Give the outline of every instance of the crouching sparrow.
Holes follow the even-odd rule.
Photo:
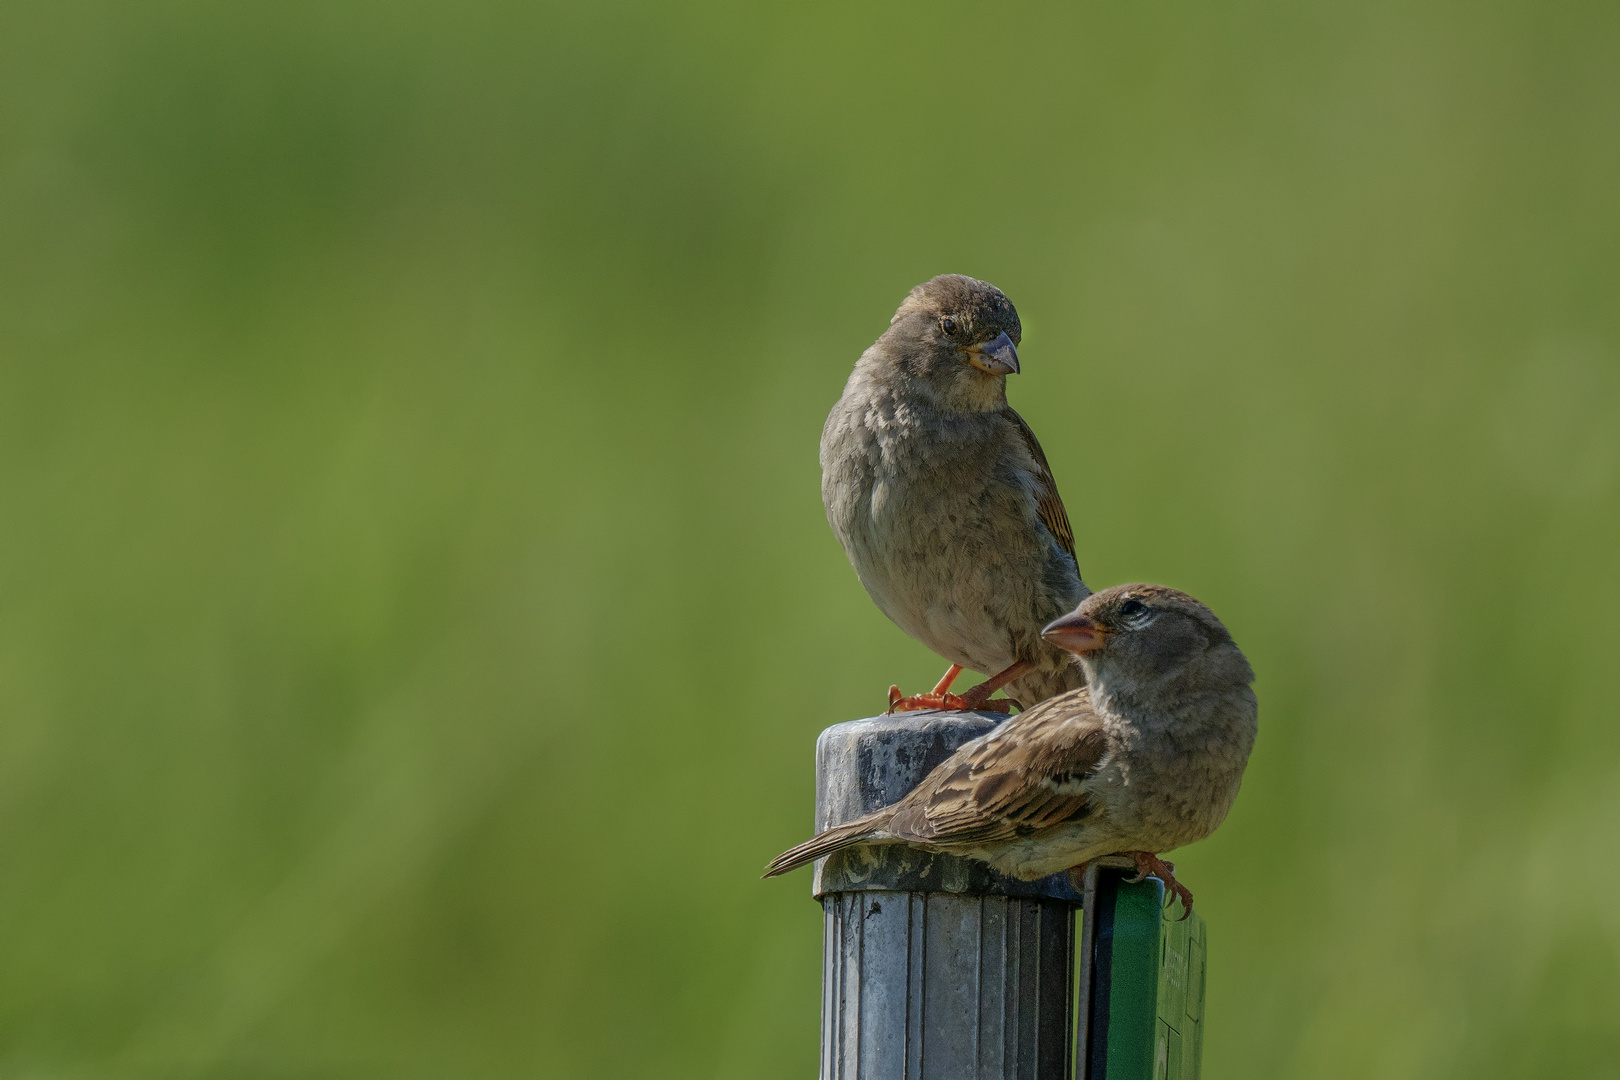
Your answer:
[[[1077,657],[1088,685],[1045,701],[961,747],[897,803],[857,820],[834,827],[771,861],[765,876],[780,874],[853,844],[903,844],[978,859],[1011,876],[1031,881],[1112,854],[1129,855],[1143,874],[1159,876],[1190,913],[1193,898],[1160,855],[1210,835],[1224,820],[1235,798],[1258,728],[1251,666],[1214,613],[1189,595],[1163,586],[1132,583],[1098,592],[1044,629],[1045,640]]]

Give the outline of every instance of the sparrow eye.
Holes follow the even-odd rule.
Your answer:
[[[1120,606],[1119,614],[1128,623],[1139,625],[1146,622],[1151,613],[1147,605],[1135,598],[1125,600]]]
[[[956,335],[958,328],[958,323],[952,316],[946,316],[941,319],[941,329],[948,335]]]

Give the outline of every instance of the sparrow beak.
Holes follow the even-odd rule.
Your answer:
[[[1076,613],[1072,613],[1051,622],[1042,630],[1042,637],[1048,642],[1071,653],[1080,654],[1096,651],[1104,646],[1111,631],[1089,618]]]
[[[969,362],[978,369],[992,375],[1019,374],[1020,368],[1016,348],[1007,334],[1003,331],[995,339],[966,348]]]

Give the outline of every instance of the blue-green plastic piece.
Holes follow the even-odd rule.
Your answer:
[[[1108,963],[1106,1032],[1092,1036],[1105,1038],[1106,1075],[1091,1080],[1199,1080],[1207,942],[1204,922],[1196,912],[1183,921],[1179,904],[1163,909],[1164,885],[1153,877],[1134,884],[1121,880],[1112,895],[1113,903]]]
[[[1107,1080],[1151,1080],[1157,1043],[1157,1031],[1163,885],[1151,877],[1137,884],[1120,883],[1114,905],[1107,1041]]]

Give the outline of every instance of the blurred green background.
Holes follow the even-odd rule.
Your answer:
[[[821,516],[815,445],[850,366],[912,284],[945,270],[984,276],[1010,293],[1027,327],[1012,398],[1042,437],[1076,526],[1081,566],[1093,586],[1150,578],[1191,590],[1221,613],[1260,671],[1262,734],[1237,808],[1219,835],[1178,855],[1212,930],[1206,1077],[1530,1077],[1604,1074],[1620,1056],[1620,689],[1620,6],[1610,3],[983,5],[104,3],[0,5],[0,1077],[743,1077],[811,1075],[816,1065],[820,919],[804,876],[760,883],[764,860],[809,834],[813,738],[823,726],[877,711],[889,682],[924,689],[944,664],[886,622],[861,590]]]

